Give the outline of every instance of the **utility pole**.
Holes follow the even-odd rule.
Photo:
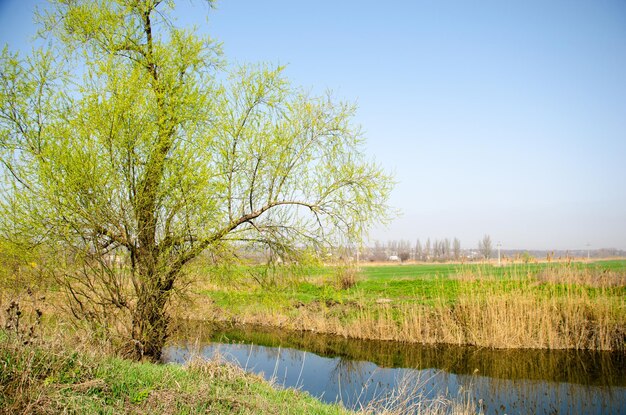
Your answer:
[[[500,240],[497,244],[498,252],[498,265],[500,268],[501,264],[501,258],[500,251],[501,247],[501,243]]]
[[[587,258],[589,262],[590,259],[590,243],[588,243],[586,244],[587,250]]]

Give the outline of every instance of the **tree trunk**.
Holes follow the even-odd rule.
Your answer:
[[[166,312],[166,306],[169,299],[176,275],[175,273],[169,274],[157,268],[158,258],[158,250],[149,239],[144,244],[143,248],[138,249],[137,261],[139,277],[139,284],[136,288],[137,301],[132,318],[132,336],[134,343],[135,358],[139,359],[146,357],[153,361],[159,361],[168,333],[169,318]]]
[[[132,336],[133,336],[135,356],[138,360],[145,357],[153,361],[159,361],[168,333],[169,316],[166,313],[165,308],[170,294],[170,290],[164,290],[152,281],[148,281],[143,286],[133,316]]]

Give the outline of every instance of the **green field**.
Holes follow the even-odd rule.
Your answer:
[[[219,306],[233,309],[254,306],[278,307],[310,302],[347,303],[357,301],[372,302],[383,299],[405,302],[429,303],[434,300],[453,301],[461,294],[471,292],[506,292],[523,287],[538,294],[551,295],[565,295],[574,290],[582,290],[591,295],[608,291],[616,295],[626,295],[626,286],[606,287],[587,286],[578,284],[574,287],[566,281],[559,284],[534,284],[537,274],[558,270],[596,273],[611,272],[622,275],[626,273],[626,260],[617,260],[589,263],[557,264],[528,264],[502,267],[480,264],[463,265],[455,264],[424,264],[363,266],[359,268],[355,286],[343,290],[335,284],[335,274],[345,269],[332,267],[313,267],[300,271],[300,278],[291,278],[284,285],[277,281],[274,285],[262,287],[252,281],[220,284],[218,289],[199,291],[208,296]]]
[[[199,284],[195,288],[198,306],[193,315],[208,319],[269,325],[367,338],[388,339],[433,343],[439,341],[497,347],[582,348],[625,348],[622,333],[626,333],[626,260],[614,260],[589,263],[559,263],[517,264],[500,267],[487,264],[454,264],[364,265],[357,269],[336,266],[316,267],[278,268],[269,283],[261,284],[251,276],[256,272],[242,267],[228,279],[213,277],[216,273],[209,268],[196,269]],[[489,340],[487,333],[495,327],[514,326],[513,316],[528,321],[527,334],[503,332],[497,342]],[[450,326],[448,331],[432,334],[436,327],[442,324]],[[503,322],[500,308],[514,315]],[[589,332],[602,333],[602,339],[591,338]],[[506,336],[520,338],[508,346]],[[526,345],[524,338],[530,335],[537,338]],[[540,315],[532,314],[537,310],[542,310]]]

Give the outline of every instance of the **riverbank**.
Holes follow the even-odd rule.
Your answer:
[[[359,405],[355,413],[338,404],[325,403],[298,389],[286,389],[273,377],[268,381],[261,376],[248,373],[238,366],[218,356],[209,358],[193,353],[192,358],[181,365],[132,361],[121,357],[124,353],[119,344],[86,326],[68,324],[68,318],[58,306],[42,307],[42,303],[22,301],[3,305],[4,312],[0,317],[0,414],[112,413],[153,414],[194,414],[199,413],[240,414],[270,413],[275,414],[362,414],[400,415],[417,413],[428,415],[452,413],[462,415],[476,413],[476,406],[472,402],[446,397],[426,398],[413,394],[413,385],[406,385],[382,399]],[[193,342],[203,331],[193,331],[188,339]]]
[[[473,411],[482,410],[485,414],[522,413],[548,414],[555,413],[587,413],[591,414],[618,413],[626,404],[626,356],[620,352],[565,351],[528,349],[492,349],[456,346],[429,346],[397,342],[349,339],[344,337],[278,330],[255,326],[227,326],[190,321],[181,337],[172,337],[164,351],[166,361],[183,363],[191,356],[201,354],[206,357],[220,356],[285,386],[298,388],[328,403],[340,402],[348,408],[353,409],[379,402],[383,403],[396,402],[399,394],[404,403],[419,405],[421,409],[438,404],[450,409],[452,404]],[[406,411],[406,415],[426,412]]]
[[[265,326],[250,326],[214,324],[198,321],[179,322],[175,335],[169,339],[167,349],[187,348],[195,354],[204,353],[207,346],[228,344],[239,346],[252,345],[266,348],[268,355],[277,350],[301,351],[337,361],[369,362],[380,368],[409,368],[419,370],[438,370],[451,374],[468,377],[478,374],[485,377],[500,379],[576,384],[601,387],[609,385],[626,388],[626,354],[618,352],[529,349],[498,349],[445,345],[422,345],[403,342],[352,339],[332,335],[272,328]],[[341,379],[349,378],[342,374]]]
[[[240,270],[224,280],[209,268],[197,268],[191,304],[179,308],[179,317],[242,324],[255,324],[297,330],[333,334],[351,338],[401,341],[428,344],[472,345],[477,347],[597,350],[619,351],[626,350],[626,260],[585,263],[519,264],[505,267],[460,264],[376,266],[362,267],[357,273],[353,269],[337,267],[322,267],[299,270],[300,276],[294,276],[291,270],[280,269],[270,278],[260,281]]]
[[[93,351],[77,351],[67,346],[39,341],[24,345],[22,339],[12,338],[6,331],[0,330],[0,414],[103,413],[164,414],[218,413],[223,414],[256,414],[261,413],[284,414],[317,414],[342,415],[351,413],[337,405],[324,404],[304,393],[291,389],[278,389],[258,376],[247,373],[236,366],[215,361],[195,360],[185,366],[133,362]]]
[[[404,342],[470,344],[480,347],[611,350],[624,351],[626,338],[626,260],[590,264],[535,264],[506,267],[443,265],[365,267],[358,273],[344,267],[275,268],[271,274],[251,274],[233,268],[228,275],[222,270],[193,269],[195,282],[188,300],[173,305],[173,315],[179,319],[252,323],[313,333],[333,333],[348,338],[399,340]],[[30,319],[22,322],[19,340],[0,330],[0,363],[2,370],[0,385],[0,413],[55,413],[59,412],[114,413],[194,413],[210,411],[221,413],[348,413],[343,408],[325,405],[305,394],[293,391],[275,390],[272,384],[233,367],[212,362],[197,362],[187,367],[132,362],[118,358],[118,352],[98,346],[95,332],[84,333],[75,339],[67,326],[58,294],[54,287],[35,293],[29,290],[21,298],[31,298]],[[32,336],[28,322],[39,320],[35,309],[44,309],[46,334]],[[378,413],[401,414],[402,407],[390,411],[378,409]],[[193,340],[199,335],[195,332],[186,337]],[[472,413],[466,408],[459,413]]]
[[[29,329],[19,334],[0,328],[0,414],[46,414],[69,413],[94,414],[112,413],[117,414],[236,414],[369,415],[447,414],[468,415],[478,413],[474,403],[461,397],[450,399],[443,396],[427,398],[413,392],[418,387],[412,383],[400,383],[398,389],[383,397],[358,406],[358,411],[349,410],[338,403],[325,403],[298,389],[280,387],[274,380],[266,381],[262,376],[247,372],[237,365],[217,357],[209,359],[200,356],[193,358],[182,365],[130,361],[106,352],[107,346],[102,349],[79,338],[71,338],[66,334],[53,340],[36,336]]]

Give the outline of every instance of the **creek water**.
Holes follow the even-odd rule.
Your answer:
[[[195,333],[192,342],[187,335],[173,339],[163,353],[165,362],[182,363],[197,355],[208,358],[219,357],[265,377],[280,386],[298,388],[328,403],[340,402],[347,408],[358,409],[372,403],[398,398],[398,390],[404,390],[402,398],[423,402],[435,401],[441,397],[466,403],[487,414],[626,414],[626,353],[525,350],[497,350],[451,346],[430,346],[382,341],[367,341],[301,332],[285,332],[256,327],[229,327],[205,325],[186,327],[186,333]]]

